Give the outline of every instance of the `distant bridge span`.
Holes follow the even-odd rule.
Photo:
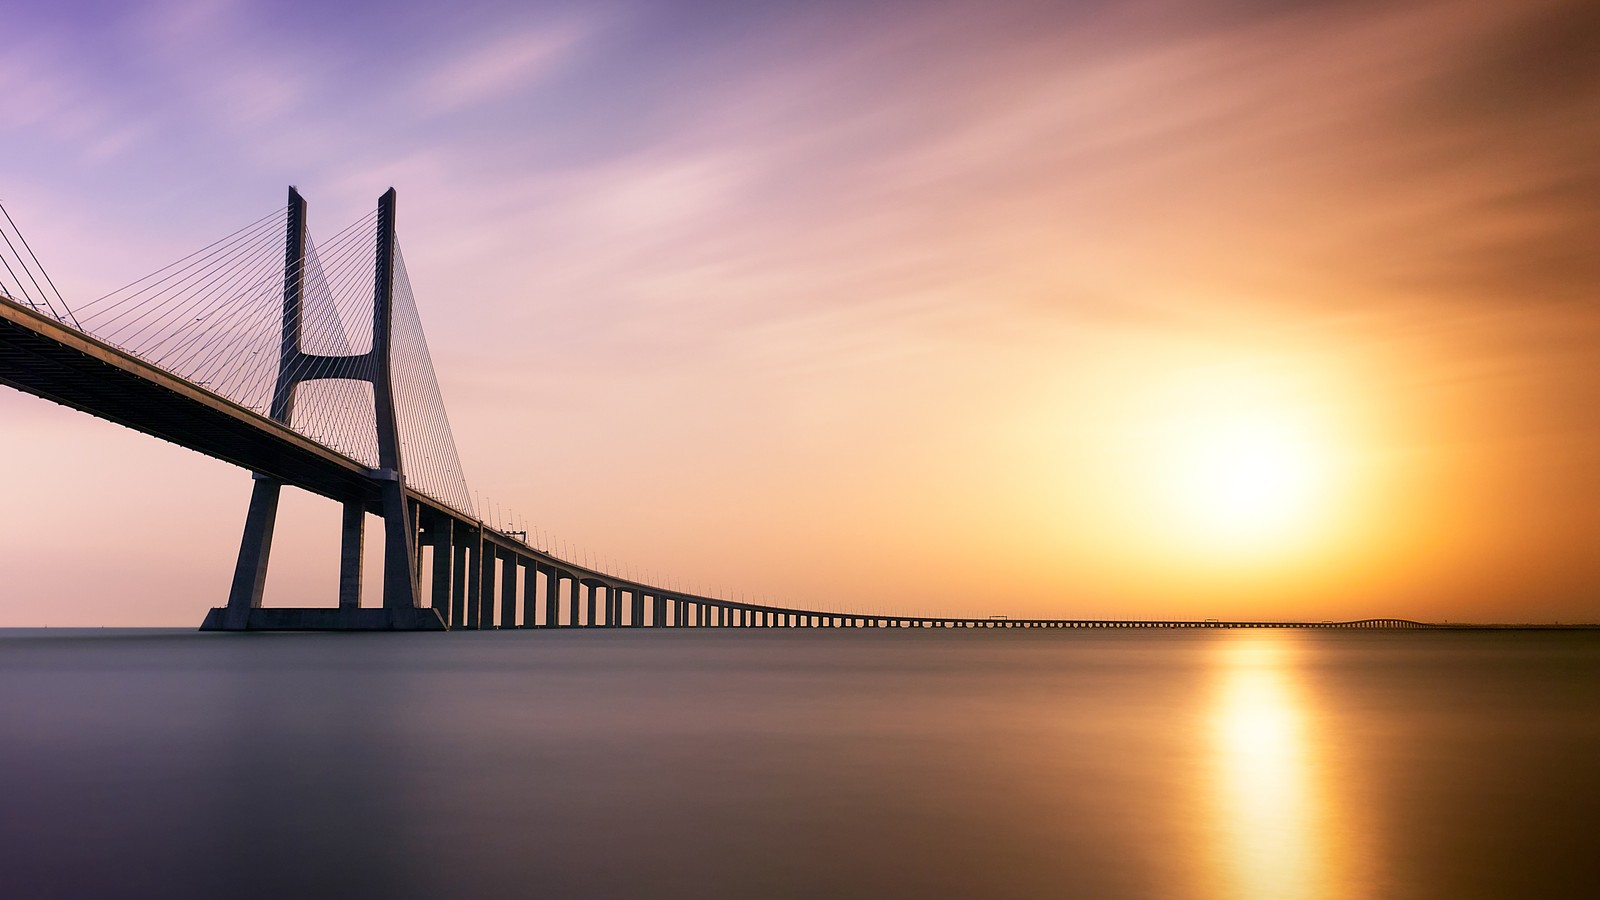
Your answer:
[[[309,242],[304,202],[291,187],[287,210],[204,250],[184,268],[169,267],[92,308],[66,314],[20,287],[0,286],[0,383],[224,460],[257,473],[228,605],[212,610],[202,627],[214,630],[408,630],[599,627],[675,627],[1021,629],[1421,629],[1441,626],[1394,617],[1334,622],[1025,618],[886,615],[746,603],[659,587],[578,564],[489,526],[472,511],[415,312],[395,233],[395,193],[386,193],[368,231],[345,229],[318,252]],[[287,483],[344,504],[338,607],[268,608],[262,598],[280,487]],[[365,515],[380,515],[385,522],[383,605],[360,607]],[[281,220],[285,230],[282,271],[262,287],[261,234]],[[363,239],[373,240],[374,257],[365,269],[353,249]],[[348,301],[367,276],[373,288],[366,300]],[[348,324],[371,315],[371,340]],[[347,394],[300,397],[306,385]]]

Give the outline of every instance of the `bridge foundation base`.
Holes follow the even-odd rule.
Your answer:
[[[210,610],[199,630],[204,631],[442,631],[449,630],[433,608],[276,608],[260,607],[251,609],[243,627],[228,628],[225,606]]]

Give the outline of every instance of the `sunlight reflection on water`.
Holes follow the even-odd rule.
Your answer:
[[[1600,781],[1592,762],[1600,747],[1593,685],[1600,684],[1600,637],[1589,635],[1190,633],[723,633],[667,632],[223,637],[187,633],[3,635],[0,648],[0,896],[310,897],[314,896],[747,898],[888,897],[1274,900],[1597,896],[1588,845]]]
[[[1325,852],[1315,818],[1319,773],[1295,672],[1296,646],[1249,633],[1217,646],[1217,681],[1210,735],[1213,757],[1217,845],[1213,850],[1224,888],[1218,897],[1307,899],[1323,895]]]
[[[1358,832],[1349,821],[1353,813],[1336,785],[1342,775],[1335,768],[1337,730],[1329,726],[1326,711],[1305,680],[1316,646],[1293,634],[1239,631],[1214,646],[1214,686],[1210,717],[1211,804],[1215,821],[1210,857],[1216,898],[1291,900],[1363,897],[1366,880],[1354,862],[1364,855],[1347,845]]]

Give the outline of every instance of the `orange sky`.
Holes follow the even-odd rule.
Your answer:
[[[299,184],[320,234],[358,218],[390,183],[399,188],[401,238],[470,484],[568,545],[690,588],[818,606],[988,615],[1600,620],[1600,426],[1596,425],[1600,206],[1600,16],[1586,3],[1095,4],[796,5],[734,14],[704,6],[581,5],[530,12],[491,4],[443,22],[416,10],[391,22],[384,47],[361,43],[356,20],[285,43],[263,9],[218,1],[94,17],[94,3],[37,13],[22,51],[0,63],[0,193],[69,299],[97,297],[258,217]],[[10,391],[0,395],[7,454],[0,624],[194,624],[225,596],[251,480],[220,463]],[[1225,535],[1227,492],[1184,506],[1220,422],[1289,430],[1312,447],[1307,495],[1265,532]],[[333,603],[338,510],[305,496],[286,501],[267,602]]]

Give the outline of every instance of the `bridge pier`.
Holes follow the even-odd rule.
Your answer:
[[[553,628],[559,626],[559,597],[557,580],[553,568],[535,563],[533,570],[544,576],[544,619],[543,628]]]
[[[493,544],[481,542],[479,552],[479,575],[481,584],[473,627],[479,629],[491,629],[495,628],[494,611],[496,592],[496,565],[497,551]]]
[[[475,532],[472,539],[466,546],[465,580],[466,584],[465,609],[464,616],[457,626],[468,629],[478,629],[481,616],[482,568],[482,546],[481,533]]]
[[[454,521],[448,517],[435,515],[428,523],[430,543],[433,555],[432,568],[431,605],[448,627],[451,622],[451,579],[452,573]]]
[[[455,538],[451,548],[452,568],[452,585],[449,599],[450,621],[453,627],[464,627],[467,620],[467,601],[469,577],[469,546],[467,542],[467,534],[464,532]]]
[[[537,594],[537,569],[533,559],[518,559],[515,563],[520,570],[523,584],[521,601],[522,617],[521,629],[537,628],[538,603]]]
[[[509,629],[516,627],[518,586],[516,557],[513,551],[505,550],[499,554],[502,584],[501,597],[500,628]]]
[[[356,608],[360,606],[362,583],[362,565],[364,550],[364,529],[366,512],[363,504],[347,501],[343,505],[339,586],[339,606],[344,609]]]
[[[244,532],[222,628],[229,630],[245,630],[248,626],[251,611],[261,607],[276,516],[282,483],[257,473],[254,479]],[[207,626],[212,621],[208,615]]]

